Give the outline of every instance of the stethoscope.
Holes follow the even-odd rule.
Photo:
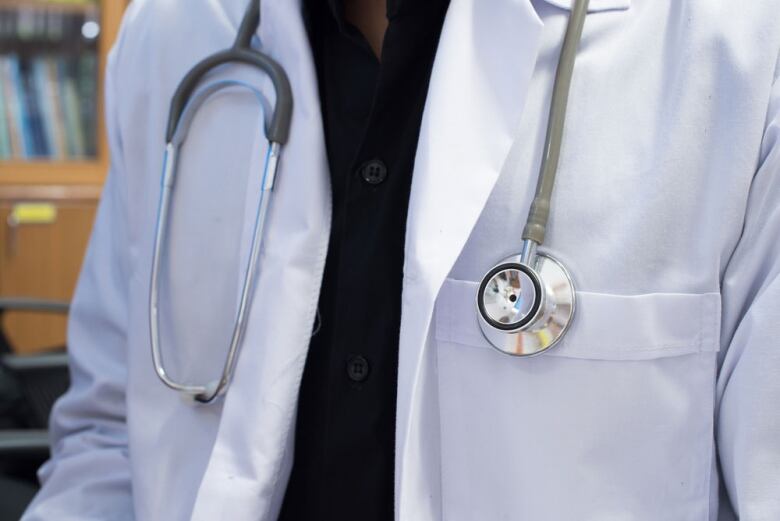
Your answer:
[[[260,0],[250,0],[232,47],[207,57],[192,68],[177,87],[171,102],[165,138],[165,146],[150,276],[149,321],[153,365],[158,376],[165,385],[202,403],[211,403],[227,390],[233,375],[246,328],[264,227],[283,146],[288,138],[292,114],[293,98],[288,78],[283,68],[269,56],[252,48],[252,40],[260,23]],[[160,264],[167,237],[169,216],[179,154],[197,110],[212,96],[223,89],[237,87],[250,91],[263,107],[267,106],[266,98],[259,89],[245,82],[234,80],[215,81],[196,89],[206,74],[226,63],[238,63],[251,66],[266,74],[272,82],[276,98],[265,129],[268,146],[260,179],[261,190],[256,210],[249,255],[246,266],[230,342],[220,377],[205,384],[189,384],[175,380],[165,368],[160,337],[159,286]],[[485,275],[477,294],[477,309],[482,332],[491,344],[504,353],[521,356],[537,355],[553,347],[565,333],[574,316],[575,296],[572,280],[564,266],[551,255],[537,248],[543,244],[554,182],[561,146],[566,107],[576,53],[589,0],[577,0],[570,17],[556,74],[543,159],[536,193],[523,234],[522,252],[499,263]]]
[[[525,357],[539,355],[554,347],[561,339],[573,321],[575,310],[575,293],[573,281],[564,265],[548,252],[538,249],[544,242],[551,203],[551,198],[560,155],[566,110],[577,49],[586,17],[589,0],[576,0],[567,28],[556,72],[542,161],[535,194],[522,235],[523,240],[521,253],[504,259],[487,272],[480,284],[476,298],[479,325],[484,336],[493,347],[506,354]]]

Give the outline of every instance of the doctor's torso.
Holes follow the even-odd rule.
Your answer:
[[[739,305],[724,307],[721,287],[744,229],[753,177],[768,155],[765,132],[780,47],[779,2],[592,0],[577,58],[546,246],[567,264],[577,288],[577,316],[564,341],[548,354],[531,359],[513,359],[493,350],[479,332],[474,301],[479,279],[499,260],[519,252],[522,230],[536,183],[555,69],[568,15],[568,0],[451,0],[432,73],[415,162],[407,222],[399,352],[395,469],[396,517],[405,521],[544,520],[728,520],[725,499],[718,518],[719,475],[715,441],[719,359],[736,326]],[[295,101],[290,141],[285,148],[269,217],[252,311],[234,381],[225,399],[210,407],[195,406],[162,386],[152,370],[147,319],[149,270],[168,102],[177,83],[195,62],[232,42],[245,2],[146,1],[132,4],[111,61],[107,113],[113,141],[122,145],[111,157],[116,171],[106,189],[117,196],[109,211],[127,230],[127,422],[135,517],[140,520],[275,519],[291,464],[296,398],[314,317],[330,227],[330,191],[316,80],[309,43],[296,1],[264,0],[259,37],[263,49],[287,68]],[[224,356],[247,252],[265,144],[260,117],[251,96],[222,95],[207,103],[196,118],[182,155],[163,285],[166,294],[162,332],[171,366],[185,379],[212,379]],[[243,78],[271,92],[267,79],[241,67],[228,66],[213,75]]]

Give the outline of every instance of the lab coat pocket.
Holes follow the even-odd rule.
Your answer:
[[[720,322],[720,294],[659,293],[632,295],[578,292],[576,318],[560,345],[535,358],[514,358],[492,349],[482,335],[477,320],[475,301],[478,282],[446,280],[436,303],[435,328],[439,385],[443,508],[446,521],[484,519],[585,520],[703,520],[707,515],[712,448],[713,401]]]

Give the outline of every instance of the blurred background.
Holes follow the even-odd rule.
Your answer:
[[[103,69],[128,0],[0,0],[0,521],[19,519],[24,507],[36,490],[35,470],[48,456],[46,424],[51,404],[68,385],[65,355],[65,332],[68,304],[75,286],[109,160],[103,118]]]

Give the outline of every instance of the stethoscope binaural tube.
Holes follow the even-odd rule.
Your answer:
[[[251,41],[258,28],[260,9],[259,0],[251,0],[242,21],[233,47],[208,57],[191,69],[179,85],[172,99],[166,134],[166,143],[153,249],[150,282],[149,321],[152,358],[156,374],[166,386],[190,396],[200,403],[209,403],[225,392],[232,378],[245,331],[250,302],[250,298],[257,272],[257,265],[270,198],[276,176],[282,147],[288,139],[293,103],[289,81],[283,68],[269,56],[251,49]],[[165,368],[160,337],[159,287],[160,263],[166,242],[171,201],[177,170],[179,149],[185,139],[195,113],[209,97],[225,88],[243,88],[251,91],[265,108],[265,98],[260,90],[244,82],[232,80],[217,81],[195,90],[203,77],[215,68],[225,63],[240,63],[255,67],[263,72],[271,79],[275,92],[275,104],[265,130],[268,145],[261,180],[260,199],[257,206],[251,244],[231,339],[220,377],[205,384],[190,384],[175,381]]]
[[[588,9],[589,0],[576,0],[568,24],[556,72],[543,154],[536,191],[522,235],[523,240],[521,253],[503,260],[495,266],[484,276],[477,293],[476,300],[479,325],[485,338],[500,352],[517,356],[532,356],[540,354],[555,346],[567,331],[573,319],[575,310],[575,292],[572,279],[563,264],[548,253],[537,251],[544,241],[560,154],[567,106],[576,55]]]

